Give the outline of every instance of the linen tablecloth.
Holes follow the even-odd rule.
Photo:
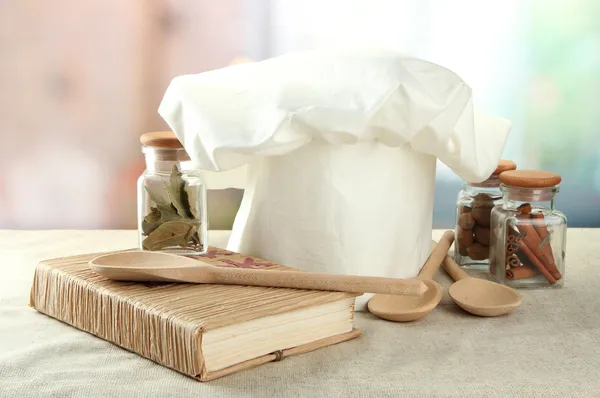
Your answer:
[[[495,318],[479,318],[465,313],[452,303],[446,293],[442,302],[426,319],[412,323],[401,324],[380,320],[367,313],[357,313],[356,324],[364,332],[360,338],[310,353],[292,357],[206,383],[198,382],[37,312],[28,306],[30,286],[36,264],[43,259],[93,252],[132,248],[137,244],[135,231],[0,231],[0,397],[167,397],[204,396],[213,398],[234,396],[251,397],[391,397],[412,396],[435,397],[585,397],[600,396],[600,230],[569,229],[568,233],[566,282],[562,289],[522,290],[524,304],[509,316]],[[223,246],[228,236],[227,232],[211,231],[211,245]],[[442,270],[435,278],[446,288],[451,282]],[[434,231],[434,238],[440,238],[442,231]]]

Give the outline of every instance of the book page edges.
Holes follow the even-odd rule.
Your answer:
[[[358,329],[354,329],[347,333],[336,335],[310,343],[283,350],[279,354],[275,353],[269,354],[246,361],[223,369],[194,376],[198,380],[203,382],[213,380],[236,372],[242,370],[248,369],[265,363],[283,359],[283,358],[313,351],[328,346],[333,345],[359,337],[362,331]]]

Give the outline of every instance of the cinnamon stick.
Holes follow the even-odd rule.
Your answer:
[[[510,243],[514,243],[518,245],[518,244],[521,240],[521,236],[520,235],[519,236],[517,231],[510,229],[508,229],[507,232],[507,242]]]
[[[520,259],[522,265],[534,269],[536,268],[534,264],[530,261],[529,260],[523,251],[519,248],[514,254]]]
[[[522,266],[523,267],[513,268],[506,270],[505,275],[507,279],[512,280],[524,279],[533,277],[537,275],[536,271],[528,267]]]
[[[520,266],[521,264],[521,263],[518,257],[514,254],[512,254],[509,258],[508,256],[506,263],[512,268],[516,268]]]
[[[520,248],[526,256],[534,265],[544,276],[547,280],[552,285],[557,283],[557,281],[540,260],[534,253],[531,249],[529,243],[526,242],[526,238],[523,238]]]
[[[543,253],[549,262],[547,265],[548,269],[557,280],[561,279],[562,277],[556,266],[555,261],[552,250],[549,240],[549,235],[547,227],[544,220],[544,213],[531,213],[530,218],[534,220],[542,220],[540,221],[533,221],[533,227],[537,233],[540,239],[540,243],[546,241],[542,248],[541,247]]]
[[[506,249],[507,253],[510,254],[514,253],[518,249],[518,245],[514,242],[511,242],[507,244]]]
[[[517,215],[517,218],[524,221],[516,226],[521,230],[522,242],[521,247],[528,246],[530,250],[548,270],[554,280],[560,279],[562,276],[554,263],[554,258],[548,258],[540,246],[541,240],[535,229],[530,223],[530,218],[529,214]]]

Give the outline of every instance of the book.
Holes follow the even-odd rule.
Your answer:
[[[93,272],[88,266],[89,260],[106,253],[95,253],[42,261],[36,268],[29,304],[38,311],[200,381],[208,381],[237,371],[355,338],[360,335],[360,331],[354,328],[354,300],[359,294],[350,293],[263,287],[203,284],[126,282],[109,280]],[[293,268],[211,246],[200,259],[216,266],[289,270]]]

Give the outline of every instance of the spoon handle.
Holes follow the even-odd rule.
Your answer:
[[[243,285],[292,288],[301,289],[336,291],[358,293],[377,293],[416,296],[421,297],[428,287],[421,281],[417,279],[405,279],[329,274],[321,274],[293,271],[286,271],[251,269],[220,268],[216,267],[210,271],[212,283]]]
[[[467,273],[461,269],[459,265],[452,259],[448,256],[446,256],[443,261],[442,265],[446,272],[455,280],[453,281],[458,281],[469,277]]]
[[[436,273],[442,262],[446,256],[449,249],[453,242],[455,237],[454,232],[449,230],[444,233],[442,237],[438,243],[432,242],[434,246],[432,251],[429,257],[423,266],[419,274],[419,279],[433,279]]]

